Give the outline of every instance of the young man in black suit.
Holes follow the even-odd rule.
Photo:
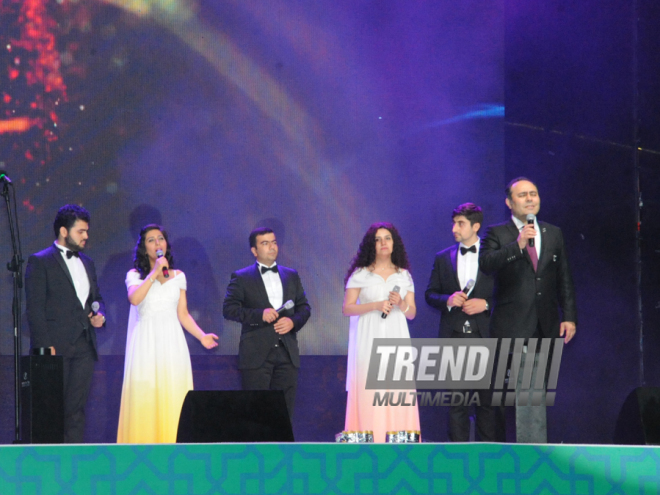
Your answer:
[[[512,214],[511,220],[488,228],[480,250],[480,266],[483,271],[494,276],[495,282],[494,303],[490,328],[491,336],[499,338],[563,338],[566,344],[575,336],[577,319],[574,287],[561,230],[557,227],[537,220],[536,216],[540,209],[540,198],[536,184],[526,178],[520,177],[511,181],[506,188],[506,203]],[[541,406],[516,406],[517,442],[522,443],[547,443],[547,432],[545,397]],[[499,425],[504,429],[504,421],[500,420]]]
[[[27,314],[32,348],[49,348],[52,354],[62,355],[64,359],[64,439],[65,443],[80,443],[84,442],[85,417],[85,407],[94,371],[94,362],[98,360],[95,329],[103,326],[105,322],[105,307],[99,290],[94,262],[83,253],[88,237],[90,215],[84,208],[74,205],[65,205],[58,211],[54,223],[55,242],[52,246],[29,257],[25,281]],[[93,301],[99,302],[100,309],[95,315],[91,308]]]
[[[239,365],[243,390],[283,390],[290,419],[293,415],[300,357],[296,335],[309,319],[310,309],[298,273],[292,269],[277,265],[278,248],[275,233],[269,228],[257,228],[249,236],[250,249],[256,259],[255,264],[232,273],[223,306],[223,318],[241,323],[242,327],[239,348]],[[276,311],[290,300],[294,302],[293,308]]]
[[[425,294],[426,303],[441,311],[440,337],[471,338],[488,337],[490,307],[493,289],[493,279],[479,269],[479,240],[478,233],[483,222],[483,214],[481,208],[472,203],[464,203],[452,211],[452,232],[457,243],[436,254],[431,276]],[[483,441],[498,441],[495,437],[494,412],[490,406],[490,392],[485,390],[469,392],[478,392],[480,400],[476,410],[476,425],[479,439]],[[449,440],[456,442],[469,442],[469,406],[449,406]],[[474,285],[470,290],[464,291],[470,279],[474,281]]]

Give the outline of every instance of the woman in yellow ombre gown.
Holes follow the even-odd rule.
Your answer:
[[[135,268],[127,273],[126,282],[131,310],[128,327],[124,375],[117,439],[117,443],[175,443],[181,407],[188,391],[193,389],[192,371],[189,351],[182,327],[198,339],[206,349],[216,348],[218,337],[214,334],[207,334],[202,331],[188,312],[186,294],[187,285],[185,275],[182,271],[171,268],[173,261],[166,233],[159,225],[151,224],[142,228],[135,250]],[[168,268],[169,278],[164,277],[163,270]],[[165,254],[158,258],[158,250]]]

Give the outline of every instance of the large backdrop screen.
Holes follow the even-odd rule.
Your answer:
[[[425,306],[423,296],[435,252],[451,244],[451,209],[468,200],[483,206],[487,223],[503,220],[503,3],[498,1],[414,1],[108,0],[0,1],[0,93],[0,163],[15,183],[24,258],[53,242],[52,223],[57,209],[65,203],[80,203],[92,213],[88,253],[95,261],[108,313],[108,327],[98,333],[101,355],[124,354],[128,308],[124,278],[132,266],[133,248],[141,225],[160,222],[168,230],[177,266],[187,273],[189,309],[203,329],[220,335],[219,354],[237,353],[239,325],[222,319],[222,301],[231,272],[255,261],[248,245],[248,232],[259,225],[274,228],[280,245],[279,263],[298,269],[312,307],[312,317],[299,336],[303,354],[343,354],[347,351],[348,319],[341,315],[344,275],[368,225],[376,221],[392,221],[399,229],[410,257],[420,313],[410,329],[414,337],[436,337],[439,315]],[[6,270],[0,279],[1,354],[12,354],[11,276]],[[0,218],[0,257],[8,262],[11,257],[6,214]],[[190,341],[191,353],[206,353],[198,343]],[[30,333],[24,317],[24,349]]]

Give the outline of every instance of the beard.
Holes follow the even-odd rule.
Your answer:
[[[73,252],[79,252],[84,250],[84,247],[77,244],[68,235],[64,238],[65,246]]]

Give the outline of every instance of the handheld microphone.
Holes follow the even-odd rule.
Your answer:
[[[96,316],[100,307],[100,305],[98,301],[94,301],[93,303],[92,301],[91,307],[93,315],[94,316]]]
[[[163,267],[162,271],[163,275],[165,278],[169,278],[169,272],[167,267]],[[164,256],[164,254],[162,250],[160,248],[156,253],[158,258],[160,258]]]
[[[7,175],[6,171],[2,170],[0,170],[0,182],[5,182],[8,184],[12,184],[12,182],[10,178]]]
[[[292,309],[294,306],[294,302],[291,300],[289,300],[276,310],[278,314],[285,310]]]
[[[474,287],[475,283],[475,282],[473,279],[469,279],[467,283],[462,292],[467,295],[472,288]]]
[[[535,215],[530,213],[530,214],[527,215],[527,223],[533,225],[535,221]],[[530,238],[529,240],[528,238],[528,244],[530,247],[534,247],[534,238]]]
[[[394,289],[393,287],[392,292],[400,293],[400,287],[398,286],[394,286]],[[389,314],[387,314],[383,312],[381,315],[382,320],[383,319],[386,319],[388,315]]]

